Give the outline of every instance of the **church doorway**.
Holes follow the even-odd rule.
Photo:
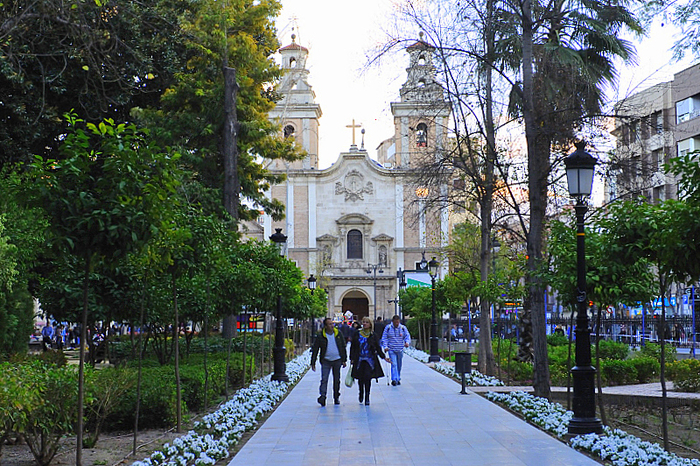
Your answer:
[[[361,291],[351,291],[342,299],[342,308],[344,314],[348,309],[353,313],[354,317],[357,321],[361,321],[362,317],[369,316],[369,300]]]

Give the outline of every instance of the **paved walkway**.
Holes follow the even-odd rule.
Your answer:
[[[276,410],[230,462],[228,466],[243,465],[250,466],[337,465],[341,466],[362,465],[407,466],[411,465],[510,466],[556,466],[599,465],[599,463],[576,451],[476,394],[460,395],[461,385],[405,355],[401,387],[388,386],[385,378],[372,385],[371,406],[359,405],[357,387],[348,388],[343,385],[340,406],[331,404],[322,408],[317,403],[320,372],[309,371]]]

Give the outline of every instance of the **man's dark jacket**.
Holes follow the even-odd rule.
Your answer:
[[[322,363],[325,356],[328,344],[328,342],[324,327],[316,336],[312,350],[311,365],[315,364],[320,351],[320,359]],[[342,334],[337,328],[334,328],[334,336],[341,359],[341,363],[346,363],[347,359],[346,345],[347,341]]]

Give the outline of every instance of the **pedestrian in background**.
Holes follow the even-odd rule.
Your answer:
[[[48,320],[41,333],[42,335],[42,343],[43,351],[46,351],[51,348],[53,344],[54,334],[54,329],[51,324]]]
[[[388,359],[382,350],[379,336],[373,332],[372,320],[368,317],[362,317],[362,327],[353,337],[350,352],[350,358],[352,365],[352,377],[358,380],[359,394],[359,402],[370,406],[370,400],[371,380],[385,377],[380,365],[379,358]]]
[[[332,319],[327,317],[324,321],[324,326],[315,339],[312,351],[311,362],[311,369],[316,372],[316,361],[318,356],[321,363],[321,381],[319,391],[319,396],[317,400],[321,406],[325,406],[329,375],[332,371],[333,377],[333,386],[334,402],[336,405],[340,404],[340,372],[341,366],[346,367],[347,356],[346,347],[346,340],[338,329],[334,327]]]
[[[381,341],[381,345],[387,353],[391,363],[391,383],[393,387],[401,384],[401,374],[403,350],[410,345],[410,335],[406,326],[400,323],[400,317],[394,314],[391,324],[385,327]]]

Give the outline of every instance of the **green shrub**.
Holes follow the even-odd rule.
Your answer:
[[[176,389],[173,365],[151,367],[148,359],[142,370],[142,395],[139,416],[139,429],[169,427],[176,421]],[[192,354],[180,363],[180,376],[184,409],[192,411],[202,410],[204,403],[205,376],[203,364],[203,354]],[[136,388],[135,383],[133,388],[123,396],[120,403],[105,421],[105,429],[120,430],[133,428],[136,405]],[[209,402],[214,403],[225,391],[226,353],[208,354],[209,389],[207,393]],[[229,376],[229,391],[243,385],[243,355],[235,352],[231,357]],[[131,361],[130,367],[124,370],[135,380],[137,376],[136,363]],[[256,368],[253,359],[248,357],[248,374]]]
[[[98,440],[104,425],[105,420],[118,406],[127,392],[135,390],[136,380],[134,371],[113,367],[109,367],[98,370],[87,368],[85,375],[86,392],[92,394],[85,402],[85,434],[83,438],[83,447],[92,449]]]
[[[7,363],[0,363],[0,456],[5,441],[13,435],[22,432],[29,421],[28,414],[32,407],[42,402],[39,391],[32,388],[31,381],[33,372],[29,372],[29,368],[23,365]]]
[[[640,348],[640,355],[654,358],[658,361],[660,361],[661,349],[661,345],[656,343],[648,342]],[[665,347],[665,362],[668,363],[676,360],[677,351],[675,347],[667,344]]]
[[[608,340],[602,340],[599,342],[600,360],[608,359],[617,360],[624,360],[628,358],[629,354],[629,345]],[[596,356],[595,345],[592,345],[591,353],[594,360]]]
[[[58,450],[61,439],[67,434],[72,432],[77,413],[78,397],[78,374],[76,366],[62,366],[64,367],[27,365],[23,384],[28,390],[38,392],[38,397],[41,401],[31,406],[27,415],[27,421],[22,431],[27,444],[37,463],[41,466],[49,465]],[[90,399],[89,393],[85,395],[86,400]]]
[[[503,361],[502,369],[506,370],[510,376],[513,381],[524,382],[533,380],[533,364],[524,362],[512,360],[508,361]]]
[[[574,352],[572,347],[571,361],[568,360],[569,354],[569,348],[567,344],[566,346],[548,346],[548,354],[550,373],[550,379],[553,384],[565,386],[567,382],[567,378],[571,368],[574,364]]]
[[[226,365],[225,361],[219,360],[217,361],[208,362],[207,366],[208,370],[208,391],[205,393],[205,373],[203,365],[185,365],[181,366],[180,371],[183,401],[185,401],[188,410],[193,411],[198,411],[204,409],[204,398],[206,393],[210,404],[216,401],[225,392],[225,383]]]
[[[634,383],[638,380],[637,370],[633,362],[629,360],[603,359],[600,363],[601,374],[603,379],[607,385],[622,385]]]
[[[44,367],[48,367],[52,366],[57,367],[61,367],[67,365],[67,359],[65,355],[62,351],[52,351],[54,350],[31,354],[25,353],[19,353],[11,355],[9,362],[22,365],[30,364],[34,361],[41,363]]]
[[[653,380],[660,372],[660,362],[653,358],[644,356],[641,356],[630,359],[630,361],[637,371],[637,383],[647,383]]]
[[[669,363],[666,367],[668,376],[673,382],[676,389],[683,392],[700,392],[700,360],[694,359],[686,359],[684,360],[676,361]]]
[[[565,334],[553,333],[548,335],[547,336],[547,344],[553,346],[568,346],[569,341]]]
[[[174,372],[173,367],[165,366],[156,368],[145,367],[142,371],[141,394],[141,400],[139,414],[139,429],[160,428],[171,426],[176,420],[176,392]],[[114,430],[129,430],[133,428],[136,409],[136,385],[133,389],[124,394],[119,403],[105,421],[105,429]],[[138,372],[134,369],[125,369],[132,373],[132,378],[136,380]]]

